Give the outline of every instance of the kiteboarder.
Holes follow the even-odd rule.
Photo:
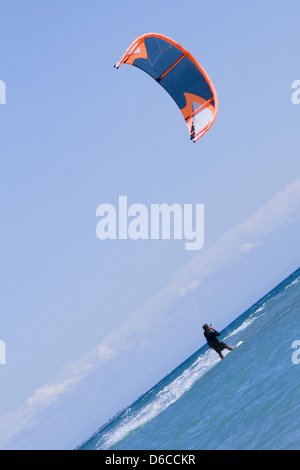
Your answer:
[[[224,357],[222,353],[223,349],[227,349],[231,352],[234,348],[221,341],[220,341],[216,338],[221,334],[213,328],[212,325],[205,324],[203,327],[204,331],[204,335],[207,341],[209,347],[215,350],[219,355],[222,360]]]

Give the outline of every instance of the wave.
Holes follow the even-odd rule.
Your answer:
[[[244,330],[258,318],[259,317],[253,317],[246,320],[236,329],[223,339],[226,339],[235,335]]]
[[[300,278],[295,279],[291,284],[290,284],[285,287],[285,290],[296,284],[298,284],[300,282]]]
[[[265,304],[264,304],[260,307],[252,314],[249,316],[251,317],[257,313],[259,313],[259,312],[264,310]]]

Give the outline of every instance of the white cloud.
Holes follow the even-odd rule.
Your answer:
[[[246,242],[239,246],[237,251],[237,255],[243,255],[248,252],[260,245],[260,243],[256,243]]]
[[[55,381],[35,390],[22,406],[14,411],[0,418],[0,445],[2,449],[7,443],[22,432],[36,424],[40,414],[51,406],[58,402],[61,398],[75,390],[78,385],[99,366],[114,358],[118,354],[104,343],[95,348],[79,360],[72,363],[65,364],[62,370],[61,376]]]
[[[98,356],[99,356],[105,359],[108,359],[114,356],[118,355],[119,354],[115,351],[111,349],[106,345],[104,344],[102,344],[96,348],[97,352]]]
[[[283,225],[293,221],[299,216],[300,198],[300,178],[288,185],[274,196],[262,207],[242,222],[226,232],[220,238],[215,245],[200,254],[184,268],[170,288],[174,289],[177,286],[179,296],[185,295],[189,291],[196,289],[202,281],[209,275],[226,265],[237,256],[242,256],[262,243],[266,236],[273,232]],[[190,282],[185,281],[190,278]]]

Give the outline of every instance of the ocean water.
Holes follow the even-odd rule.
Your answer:
[[[233,346],[243,341],[239,347],[230,352],[225,352],[225,360],[220,360],[217,354],[206,346],[201,348],[149,391],[103,426],[78,449],[147,450],[169,450],[224,449],[243,450],[300,449],[300,366],[293,363],[292,356],[295,351],[292,347],[293,342],[300,339],[300,268],[221,332],[221,339]]]

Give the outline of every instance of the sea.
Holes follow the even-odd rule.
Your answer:
[[[85,442],[78,447],[79,450],[140,450],[300,450],[300,268],[291,275],[225,328],[221,333],[221,340],[234,347],[243,340],[241,345],[230,352],[226,351],[223,360],[206,345],[196,352],[147,392],[101,427]]]

